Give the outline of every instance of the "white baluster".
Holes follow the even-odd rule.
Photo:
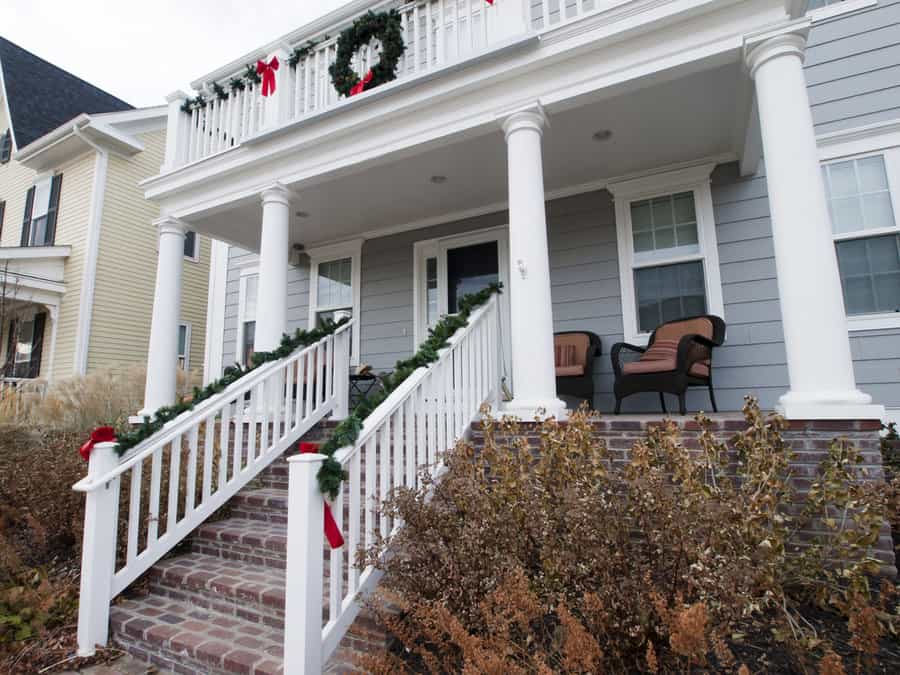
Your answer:
[[[348,595],[353,596],[357,593],[359,578],[359,569],[355,562],[354,557],[360,542],[360,477],[361,451],[357,450],[350,461],[349,472],[349,487],[348,540],[346,546],[348,554]]]
[[[109,608],[112,592],[112,580],[115,569],[115,560],[120,480],[118,476],[108,482],[94,487],[86,496],[86,503],[81,574],[78,631],[78,656],[93,656],[97,645],[105,646],[108,638]],[[114,470],[119,463],[115,443],[98,443],[92,450],[89,462],[88,478],[97,479]]]
[[[323,503],[316,476],[325,459],[324,455],[305,454],[289,457],[288,532],[286,569],[285,600],[285,625],[290,629],[284,631],[284,673],[319,673],[322,669],[322,607],[324,560],[323,519]]]

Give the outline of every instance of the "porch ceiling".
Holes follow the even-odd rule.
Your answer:
[[[544,136],[545,185],[549,196],[569,188],[679,163],[712,157],[737,156],[744,136],[747,78],[737,61],[627,93],[555,113],[550,111],[550,127]],[[292,243],[311,245],[414,224],[426,225],[445,216],[506,208],[506,148],[499,124],[496,130],[424,150],[415,155],[360,168],[351,174],[318,181],[313,185],[296,185],[291,217]],[[252,250],[258,249],[261,208],[254,198],[192,221],[197,229]],[[597,142],[592,135],[605,129],[612,132],[610,139]],[[444,183],[435,184],[431,176],[447,177]]]

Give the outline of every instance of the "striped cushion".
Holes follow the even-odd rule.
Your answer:
[[[625,375],[667,372],[674,371],[677,363],[678,340],[666,339],[657,339],[641,357],[638,361],[624,364],[622,370]],[[695,362],[691,367],[689,372],[691,376],[707,378],[710,374],[710,363],[708,359]]]
[[[555,367],[566,367],[576,365],[578,365],[576,346],[573,344],[558,344],[554,346],[555,356]]]

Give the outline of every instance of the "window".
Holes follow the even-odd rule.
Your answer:
[[[0,139],[0,164],[4,164],[10,161],[12,150],[12,143],[11,130],[7,129]]]
[[[897,215],[897,173],[891,176],[891,167],[899,161],[900,148],[887,151],[827,162],[823,166],[823,177],[827,194],[846,311],[851,328],[865,329],[882,327],[886,325],[900,325],[900,228]]]
[[[5,213],[5,208],[6,204],[5,201],[0,200],[0,237],[2,237],[3,228]]]
[[[237,347],[237,357],[240,364],[245,366],[251,364],[255,335],[255,328],[257,308],[259,276],[256,270],[246,270],[241,277],[239,304],[239,313]]]
[[[6,357],[3,370],[6,376],[16,378],[39,378],[41,368],[42,346],[47,313],[39,312],[27,318],[23,317],[10,321],[8,329]]]
[[[362,239],[308,250],[310,261],[310,290],[309,327],[322,326],[325,321],[338,321],[345,317],[358,317],[360,309],[360,266]],[[351,344],[351,363],[356,366],[359,362],[359,330],[353,330]]]
[[[186,372],[190,367],[191,329],[191,325],[188,323],[180,323],[178,330],[178,367]]]
[[[34,246],[54,246],[62,178],[62,174],[42,179],[29,189],[26,195],[26,202],[20,244],[21,247]]]
[[[185,234],[184,245],[184,257],[194,262],[199,261],[199,244],[196,232],[192,230],[187,230]]]
[[[710,313],[722,316],[724,312],[709,178],[713,165],[705,165],[608,185],[615,198],[624,332],[626,341],[646,344],[651,332],[661,323],[695,315]]]

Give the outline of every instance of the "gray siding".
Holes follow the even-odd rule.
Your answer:
[[[825,133],[893,119],[900,117],[900,0],[879,0],[877,6],[817,24],[811,32],[806,59],[806,73],[812,110],[817,133]]]

